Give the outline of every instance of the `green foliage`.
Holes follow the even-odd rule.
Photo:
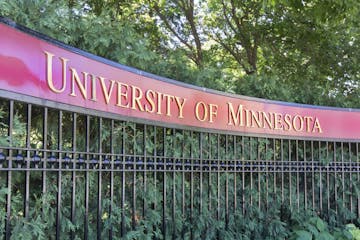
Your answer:
[[[26,133],[26,124],[20,119],[21,115],[17,113],[17,114],[14,115],[13,124],[12,128],[13,126],[12,138],[10,142],[10,137],[8,135],[9,127],[7,123],[7,120],[5,116],[5,112],[0,108],[0,145],[3,146],[10,146],[10,144],[15,147],[21,147],[25,146],[26,138],[25,139]]]
[[[181,238],[200,238],[215,239],[219,236],[224,239],[351,239],[350,233],[357,235],[356,229],[344,225],[357,219],[354,213],[348,208],[350,199],[358,195],[359,180],[353,175],[351,180],[340,173],[328,175],[331,186],[326,187],[325,174],[307,172],[314,182],[308,182],[307,191],[303,185],[306,178],[303,173],[299,176],[295,173],[233,173],[224,171],[207,173],[191,172],[169,172],[155,171],[138,172],[116,170],[113,174],[114,190],[114,198],[110,199],[110,171],[90,171],[86,174],[80,170],[75,172],[75,179],[70,171],[62,171],[60,180],[57,171],[47,170],[44,193],[41,172],[30,171],[31,196],[29,200],[30,208],[26,217],[24,210],[24,186],[25,176],[21,170],[13,172],[11,189],[3,188],[0,192],[0,205],[5,206],[7,194],[11,191],[11,226],[13,239],[44,239],[54,235],[56,220],[56,207],[58,199],[58,189],[61,185],[60,235],[65,238],[72,232],[77,239],[84,237],[85,199],[85,191],[88,191],[88,230],[89,238],[96,238],[97,234],[98,205],[100,208],[100,235],[106,239],[111,228],[115,239],[120,239],[122,234],[124,239],[160,239],[175,236]],[[89,127],[90,136],[89,148],[91,152],[89,158],[99,158],[98,150],[101,144],[104,157],[112,158],[110,141],[113,141],[114,153],[121,159],[144,156],[157,161],[180,160],[185,164],[188,160],[194,163],[200,159],[206,164],[213,160],[246,162],[250,163],[257,160],[276,161],[283,159],[302,161],[308,161],[310,157],[324,167],[334,160],[341,162],[340,158],[357,162],[354,144],[302,141],[283,141],[276,139],[223,135],[165,128],[114,120],[113,132],[111,132],[112,121],[102,118],[102,127],[100,132],[100,118],[91,116],[87,127],[87,116],[77,113],[76,148],[80,153],[72,153],[73,135],[64,129],[72,129],[74,118],[70,113],[49,109],[48,116],[47,147],[53,155],[58,155],[59,117],[62,116],[62,149],[66,150],[66,155],[74,159],[82,155],[86,145],[85,133]],[[9,142],[16,143],[15,148],[22,148],[27,138],[26,121],[27,109],[21,104],[14,102],[14,126],[11,140],[9,137],[6,112],[2,111],[0,120],[6,142],[0,148],[7,149]],[[42,108],[32,106],[30,134],[31,146],[43,155],[41,148],[44,136]],[[325,199],[338,195],[337,201],[331,202],[330,211],[319,212],[319,193]],[[0,206],[0,230],[4,230],[5,208]],[[75,181],[75,215],[71,216],[73,181]],[[98,202],[98,183],[100,175],[102,180],[102,202]],[[315,206],[311,203],[312,185],[314,183]],[[0,177],[0,186],[6,186],[6,178]],[[237,209],[233,207],[235,193],[237,197]],[[227,201],[229,205],[229,213],[224,207]],[[165,218],[166,230],[161,227]],[[308,211],[297,211],[305,208],[306,203]],[[4,101],[3,109],[9,101]],[[167,191],[166,200],[162,196]],[[285,183],[282,190],[280,182]],[[246,200],[242,203],[241,195]]]
[[[0,231],[1,233],[5,232],[5,226],[6,216],[6,212],[5,208],[1,207],[0,208]],[[9,192],[9,189],[5,188],[1,188],[3,189],[0,189],[0,202],[1,206],[4,206],[6,202],[6,197]]]
[[[73,1],[63,0],[59,1],[37,0],[30,1],[18,0],[10,1],[0,0],[0,15],[11,18],[16,22],[51,36],[56,39],[106,58],[150,72],[200,86],[251,96],[302,103],[350,107],[359,107],[358,66],[360,53],[359,44],[360,27],[355,16],[359,14],[359,3],[355,1],[330,1],[325,4],[319,1],[241,1],[237,2],[225,0],[189,1],[111,1],[89,0]]]
[[[349,240],[353,239],[350,233],[345,228],[343,229],[336,228],[332,230],[329,229],[327,223],[322,220],[321,218],[317,217],[311,217],[304,221],[298,223],[292,230],[293,231],[291,239],[302,240],[328,240],[343,239],[341,240],[349,239]]]
[[[100,16],[95,15],[93,12],[89,11],[88,6],[85,1],[80,1],[69,8],[67,1],[49,1],[45,0],[25,1],[20,0],[18,1],[0,1],[0,15],[6,16],[19,23],[27,26],[35,30],[45,33],[50,36],[66,43],[93,53],[100,56],[125,64],[143,69],[154,60],[154,55],[148,49],[148,44],[147,40],[137,33],[133,23],[115,20],[111,14],[112,8],[104,9]]]
[[[9,146],[10,140],[8,136],[8,126],[6,122],[5,113],[3,109],[1,107],[0,110],[0,145],[3,146]]]
[[[52,196],[45,194],[40,197],[35,199],[35,207],[31,208],[28,218],[23,217],[23,212],[19,211],[19,206],[17,206],[21,204],[21,196],[19,193],[14,197],[12,197],[13,201],[12,203],[17,207],[13,207],[12,211],[16,213],[17,212],[12,220],[12,224],[14,227],[12,231],[11,239],[47,239],[53,235],[51,227],[55,222],[56,211],[49,203],[55,200]]]
[[[348,224],[346,227],[349,232],[351,233],[354,240],[360,240],[360,229],[353,224]]]
[[[110,214],[107,210],[112,203],[106,198],[102,203],[102,215],[103,227],[101,235],[105,239],[111,226],[112,227],[115,239],[119,239],[119,230],[116,226],[121,226],[123,211],[128,212],[124,216],[125,225],[129,230],[122,239],[163,239],[164,235],[171,236],[173,231],[177,232],[176,237],[184,236],[189,237],[192,232],[194,238],[217,239],[217,235],[223,239],[305,239],[327,240],[336,239],[357,239],[358,229],[353,225],[330,228],[327,222],[310,212],[290,212],[289,219],[280,219],[280,205],[274,205],[267,211],[261,211],[255,206],[247,206],[247,211],[243,213],[238,211],[231,212],[229,216],[229,223],[226,227],[223,216],[218,221],[207,208],[203,208],[202,213],[194,213],[192,220],[193,224],[181,216],[181,212],[177,212],[174,225],[168,225],[168,231],[165,233],[161,231],[162,217],[158,209],[153,209],[153,205],[160,205],[162,196],[158,187],[142,191],[143,187],[139,186],[138,199],[146,199],[145,204],[146,212],[144,216],[136,220],[136,227],[131,229],[131,216],[126,208],[122,209],[114,203]],[[47,194],[35,199],[35,205],[31,210],[28,218],[23,217],[21,209],[21,193],[17,193],[12,199],[12,210],[13,214],[12,225],[13,225],[11,239],[48,239],[53,235],[56,212],[53,204],[55,200],[56,187],[52,186]],[[69,208],[65,200],[62,207],[61,228],[62,237],[74,230],[76,239],[82,239],[82,227],[81,218],[72,223],[67,212]],[[77,213],[84,212],[83,200],[79,194],[76,199]],[[8,193],[8,189],[1,189],[0,203],[4,204],[4,199]],[[90,226],[89,238],[95,237],[94,226]],[[71,184],[70,178],[65,177],[63,188]],[[62,198],[67,199],[66,194],[72,193],[65,191]],[[194,198],[194,205],[198,204],[199,198]],[[150,181],[147,186],[153,186],[156,182]],[[4,218],[3,218],[0,226],[4,226]],[[175,181],[181,182],[180,176]],[[92,177],[89,182],[96,181]],[[6,216],[5,211],[0,216]],[[167,187],[170,191],[171,183]],[[172,229],[175,225],[176,229]]]

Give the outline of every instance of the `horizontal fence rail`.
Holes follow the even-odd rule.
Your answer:
[[[242,232],[241,226],[248,222],[256,229],[255,220],[261,218],[274,229],[283,228],[283,223],[290,220],[294,213],[307,212],[338,224],[354,222],[360,217],[360,164],[359,159],[360,111],[355,109],[341,109],[283,103],[226,94],[187,85],[117,64],[63,44],[4,19],[0,20],[0,74],[0,232],[5,240],[18,238],[61,239],[142,239],[146,237],[153,239],[222,239],[229,231],[240,238],[245,235],[251,239],[260,239],[252,231]]]

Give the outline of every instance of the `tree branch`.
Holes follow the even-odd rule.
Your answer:
[[[176,32],[170,24],[166,17],[162,13],[158,5],[156,4],[155,3],[154,8],[156,12],[160,18],[164,23],[168,29],[170,31],[174,34],[176,38],[188,48],[189,48],[190,51],[193,51],[193,47],[184,39]]]

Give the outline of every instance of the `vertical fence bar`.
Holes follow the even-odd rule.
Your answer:
[[[30,178],[30,161],[31,155],[30,151],[31,145],[30,139],[31,131],[31,121],[32,115],[31,117],[32,106],[31,104],[27,104],[27,124],[26,143],[26,149],[27,147],[26,154],[26,162],[25,181],[25,189],[24,208],[24,217],[27,218],[29,217],[29,196]]]
[[[237,158],[237,138],[235,134],[233,137],[233,148],[234,154],[233,158],[234,172],[233,171],[234,179],[233,188],[234,188],[233,192],[234,196],[234,212],[238,211],[237,210],[237,167],[238,163]]]
[[[273,165],[272,163],[273,167],[273,186],[274,196],[274,200],[277,201],[277,181],[276,177],[277,179],[276,164],[277,164],[276,159],[277,161],[276,157],[277,153],[276,144],[276,139],[272,139],[273,143]]]
[[[136,167],[136,149],[137,141],[136,143],[137,130],[137,126],[135,122],[133,125],[133,154],[132,158],[133,160],[132,179],[132,221],[132,229],[135,230],[136,226],[137,212],[136,214],[137,209],[136,202],[136,179],[137,181],[136,174],[137,174]]]
[[[337,179],[338,179],[337,176],[337,170],[338,172],[337,163],[338,165],[337,156],[337,152],[336,154],[337,148],[337,144],[338,143],[334,142],[334,161],[336,165],[335,164],[334,179],[334,199],[335,209],[336,215],[338,211],[337,202],[336,202],[338,198]]]
[[[287,163],[289,171],[289,178],[288,182],[289,186],[289,202],[290,210],[294,209],[293,208],[292,199],[292,167],[292,153],[291,149],[292,147],[292,143],[290,139],[288,141],[288,160],[287,158],[288,163]]]
[[[304,139],[303,144],[303,167],[304,165],[303,170],[304,187],[304,201],[305,211],[307,208],[308,198],[307,181],[307,177],[306,166],[307,162],[306,149],[306,142]]]
[[[326,192],[327,204],[327,212],[329,215],[330,211],[330,180],[329,167],[329,163],[326,168],[326,190],[327,194]],[[329,143],[327,140],[326,145],[326,158],[328,162],[329,160]],[[331,162],[330,164],[332,164]]]
[[[228,204],[229,198],[229,187],[228,168],[229,162],[228,153],[229,155],[228,148],[228,135],[225,135],[225,159],[222,160],[225,160],[226,168],[225,167],[226,172],[225,184],[225,227],[226,231],[228,229],[229,219],[229,202]]]
[[[126,193],[125,189],[126,173],[124,169],[125,169],[125,142],[126,126],[124,121],[122,124],[122,145],[121,149],[122,161],[121,182],[121,237],[124,237],[126,233],[125,224],[125,193]]]
[[[157,128],[158,127],[154,126],[154,153],[153,151],[154,163],[155,169],[153,173],[154,183],[154,191],[158,190],[157,189],[157,172],[156,168],[157,164],[157,145],[158,147],[157,138]],[[155,201],[155,203],[153,205],[153,209],[155,210],[157,206]]]
[[[199,160],[200,167],[199,176],[200,186],[199,201],[200,199],[199,206],[199,214],[203,213],[202,212],[203,202],[202,195],[203,197],[203,134],[201,131],[199,134],[199,148],[200,148],[199,152],[199,156],[197,156],[197,158],[200,157],[200,162]]]
[[[345,182],[344,161],[344,144],[342,140],[341,142],[341,173],[342,189],[342,196],[343,206],[345,209]]]
[[[258,206],[259,212],[261,209],[261,177],[262,167],[259,166],[264,164],[262,164],[260,153],[261,143],[261,142],[259,138],[257,138],[257,158],[256,165],[257,163],[258,183],[257,181],[258,189]]]
[[[76,148],[76,126],[77,114],[73,112],[72,136],[73,134],[72,151],[72,158],[73,160],[71,164],[72,165],[71,176],[72,185],[71,194],[71,221],[75,226],[75,212],[76,206],[75,208],[76,192],[76,170],[75,172],[76,166],[75,158]],[[73,231],[71,231],[70,235],[70,239],[74,239],[75,237],[75,232]]]
[[[204,211],[203,206],[203,197],[204,185],[203,187],[204,181],[204,175],[203,170],[204,172],[204,167],[206,164],[206,162],[204,162],[207,156],[205,156],[204,151],[203,153],[204,149],[203,142],[205,137],[204,136],[205,133],[201,132],[199,134],[199,153],[200,171],[200,201],[199,210],[199,214],[201,217]],[[205,226],[201,233],[201,238],[204,239],[206,235],[206,231],[208,227],[206,223]],[[206,200],[209,201],[209,199]]]
[[[357,172],[357,180],[359,183],[360,179],[360,171],[359,167],[360,163],[359,160],[360,162],[359,155],[359,143],[356,143],[356,156]],[[357,216],[359,219],[360,215],[360,194],[357,194]]]
[[[181,210],[182,216],[185,220],[186,219],[185,210],[185,202],[186,204],[185,197],[185,168],[184,164],[185,158],[185,150],[184,152],[185,144],[185,133],[183,129],[182,132],[183,140],[181,144],[182,150],[181,156],[182,160],[182,173],[181,182],[182,180],[181,187],[181,197],[182,195],[181,202],[182,207]],[[182,231],[181,236],[184,240],[185,234],[185,228],[183,223],[182,227]]]
[[[46,183],[47,175],[47,169],[46,171],[47,165],[47,144],[48,126],[48,108],[46,107],[45,106],[44,110],[43,127],[44,125],[43,132],[43,142],[44,154],[43,152],[44,159],[42,175],[42,196],[45,196],[47,189]],[[45,206],[45,198],[43,198],[43,202],[42,205]]]
[[[193,226],[194,222],[193,216],[194,208],[193,210],[194,200],[194,159],[193,150],[194,152],[193,143],[194,139],[193,135],[193,131],[191,131],[190,134],[191,141],[190,148],[190,160],[191,164],[190,171],[190,225]],[[193,227],[191,227],[190,238],[191,239],[193,239],[194,238]]]
[[[297,166],[296,175],[296,179],[297,191],[296,189],[297,195],[297,208],[299,212],[300,209],[300,187],[299,170],[300,165],[299,160],[299,142],[300,141],[296,140],[296,160]]]
[[[280,155],[281,159],[281,201],[283,205],[284,202],[284,146],[283,146],[284,144],[284,140],[282,138],[280,141],[280,151],[281,157]]]
[[[247,159],[249,163],[250,167],[250,172],[249,170],[250,174],[250,205],[252,208],[253,204],[253,161],[252,154],[253,156],[252,151],[253,151],[252,144],[252,137],[248,137],[249,141],[249,159]]]
[[[172,225],[173,223],[172,231],[172,239],[175,239],[176,237],[176,215],[175,217],[176,209],[176,185],[177,167],[177,161],[176,156],[177,158],[175,151],[177,141],[176,140],[177,137],[175,129],[172,129],[172,139],[173,137],[172,145],[173,151],[172,157],[173,157],[172,161],[173,165],[172,178]]]
[[[208,177],[208,194],[207,192],[208,198],[208,209],[211,213],[212,207],[212,198],[211,194],[212,184],[212,177],[211,179],[212,171],[212,167],[213,163],[212,152],[212,134],[208,133],[207,132],[208,142],[207,146],[208,148],[208,162],[209,166]]]
[[[245,149],[244,135],[241,140],[242,152],[242,162],[241,160],[242,168],[242,213],[245,214],[245,161],[248,161],[245,158],[245,152],[244,147]]]
[[[167,197],[166,199],[167,191],[166,187],[167,182],[166,163],[167,162],[166,155],[167,157],[166,148],[166,128],[162,128],[163,132],[162,140],[163,146],[162,145],[163,151],[163,159],[162,163],[164,164],[163,175],[163,181],[162,190],[163,194],[162,205],[162,230],[164,238],[165,240],[166,238],[166,205]]]
[[[285,203],[284,202],[284,139],[280,139],[280,153],[281,169],[281,204]]]
[[[353,212],[353,190],[352,183],[353,185],[352,172],[352,159],[351,144],[352,143],[348,142],[349,161],[348,162],[350,163],[346,164],[350,167],[347,169],[351,170],[349,172],[349,184],[350,200],[350,212]]]
[[[318,156],[319,154],[319,163],[318,161],[319,168],[318,166],[319,172],[319,206],[320,212],[323,212],[323,188],[322,171],[322,166],[324,166],[320,163],[325,162],[321,159],[322,157],[321,143],[322,142],[318,141],[318,146],[319,150]]]
[[[60,239],[60,230],[61,230],[60,226],[61,222],[61,207],[62,183],[62,135],[62,127],[63,121],[62,123],[63,113],[60,109],[58,117],[59,117],[59,124],[58,129],[59,127],[58,134],[58,146],[59,152],[58,156],[59,165],[59,169],[57,177],[57,186],[58,190],[57,195],[57,199],[56,218],[56,239]]]
[[[147,157],[146,141],[147,139],[147,125],[144,125],[143,132],[144,130],[143,137],[143,147],[144,163],[143,180],[143,190],[146,195],[147,193]],[[145,219],[146,215],[146,199],[144,198],[142,203],[143,207],[143,214],[142,214]]]
[[[266,210],[270,209],[269,208],[269,164],[271,164],[271,158],[269,161],[268,156],[268,150],[269,152],[268,145],[268,138],[265,138],[265,147],[264,151],[265,157],[265,165],[266,163],[265,170],[265,190],[266,206]]]
[[[312,198],[312,209],[315,209],[315,176],[314,158],[314,141],[310,141],[311,145],[310,147],[311,153],[311,180]],[[318,161],[320,161],[320,145],[319,148],[319,157]],[[321,180],[321,176],[320,174],[320,178]]]
[[[76,170],[75,172],[76,166],[76,160],[75,154],[77,149],[76,146],[76,142],[77,138],[76,134],[77,124],[77,114],[75,113],[73,113],[73,118],[72,133],[73,137],[72,150],[73,151],[72,158],[72,172],[71,170],[72,176],[72,186],[71,205],[71,221],[75,226],[75,212],[76,208],[75,204],[76,200]],[[75,233],[72,229],[70,237],[72,239],[76,238],[75,237]]]
[[[97,239],[100,240],[101,238],[101,232],[102,228],[101,224],[102,218],[101,220],[102,212],[102,170],[101,172],[102,166],[102,159],[103,159],[101,154],[102,152],[102,137],[103,119],[101,118],[99,118],[98,126],[97,126],[99,130],[98,135],[99,133],[98,138],[99,144],[98,151],[99,155],[98,156],[98,165],[99,163],[98,169],[99,167],[98,176],[98,189],[97,204],[98,202],[97,209]]]
[[[217,156],[217,178],[216,182],[217,186],[216,188],[217,192],[217,211],[216,218],[218,222],[220,219],[220,200],[221,202],[220,193],[220,155],[220,134],[217,134],[217,152],[216,150]],[[220,232],[216,233],[219,234],[219,233]]]
[[[9,150],[9,165],[8,167],[9,171],[7,171],[7,186],[8,192],[6,200],[6,212],[5,233],[5,240],[9,240],[11,235],[11,227],[10,223],[11,219],[11,206],[12,186],[12,170],[11,172],[12,166],[12,157],[13,155],[11,147]],[[9,138],[9,145],[12,146],[13,144],[13,131],[14,111],[14,101],[10,100],[9,113],[9,134],[8,132]]]
[[[112,118],[111,123],[111,127],[110,134],[111,132],[110,139],[110,151],[111,155],[110,159],[111,163],[110,176],[110,196],[109,215],[110,219],[109,238],[110,240],[113,239],[113,222],[112,220],[111,222],[113,213],[114,197],[114,153],[114,143],[115,139],[114,132],[114,121]]]
[[[288,139],[288,156],[286,160],[287,161],[286,165],[288,166],[288,172],[289,178],[288,182],[289,186],[289,205],[291,211],[293,207],[292,202],[292,174],[291,174],[293,170],[292,169],[292,165],[291,148],[292,146],[291,141],[292,140]]]
[[[84,225],[84,239],[88,239],[89,221],[89,163],[90,155],[89,157],[90,147],[90,116],[88,115],[86,115],[86,162],[85,181],[85,202]]]

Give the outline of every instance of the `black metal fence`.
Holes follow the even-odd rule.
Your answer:
[[[36,222],[49,233],[49,238],[64,239],[120,238],[130,233],[140,225],[147,226],[143,231],[152,231],[166,238],[197,238],[209,234],[210,222],[199,217],[225,222],[224,228],[229,228],[237,214],[245,214],[251,209],[269,211],[278,204],[293,210],[313,210],[326,217],[335,216],[339,219],[345,210],[354,218],[360,217],[360,197],[357,186],[360,179],[359,142],[325,141],[261,137],[228,134],[187,129],[178,129],[124,120],[117,116],[99,112],[89,113],[84,109],[70,107],[2,91],[0,102],[0,200],[0,211],[3,215],[0,228],[4,231],[5,239],[9,239],[18,226],[26,227],[26,218]],[[205,225],[198,234],[197,230],[201,224]]]

